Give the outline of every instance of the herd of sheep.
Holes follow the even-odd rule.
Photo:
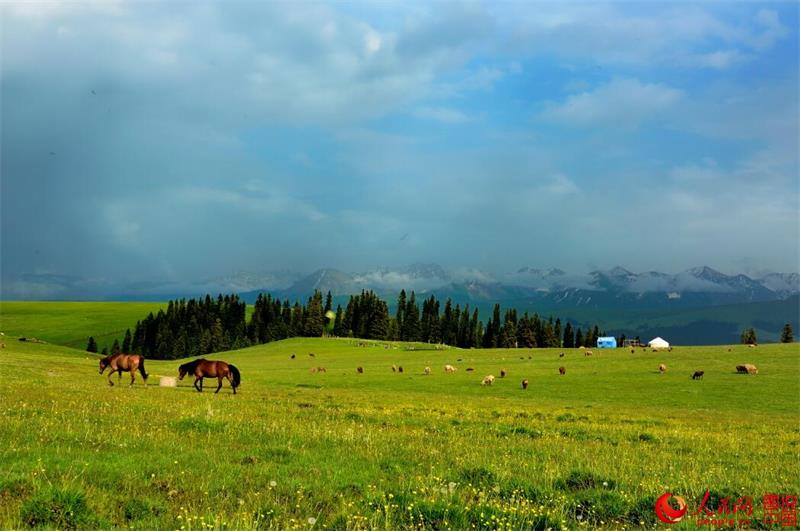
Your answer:
[[[736,365],[736,372],[740,374],[758,374],[758,370],[756,366],[751,364]],[[491,386],[495,381],[496,377],[492,374],[488,374],[481,379],[481,386]],[[451,374],[457,372],[459,368],[447,363],[444,367],[444,373]],[[696,371],[692,374],[691,378],[695,380],[702,379],[705,371]],[[326,372],[325,367],[313,367],[309,370],[312,374],[320,372]],[[403,373],[403,366],[391,365],[392,372],[396,372]],[[658,371],[662,374],[667,371],[667,366],[661,362],[658,367]],[[506,368],[501,368],[499,378],[505,378],[509,372]],[[527,379],[522,379],[521,386],[523,390],[527,390],[529,382]],[[426,366],[424,369],[424,375],[429,375],[433,372],[430,366]],[[561,365],[558,369],[560,375],[566,375],[566,368]],[[359,366],[356,370],[360,375],[364,373],[363,367]],[[586,350],[583,355],[590,356],[593,354],[591,350]],[[465,371],[470,372],[474,371],[474,368],[468,367]],[[558,356],[562,358],[566,355],[562,351]],[[309,352],[310,358],[316,355]],[[291,358],[295,359],[296,355],[292,353]]]

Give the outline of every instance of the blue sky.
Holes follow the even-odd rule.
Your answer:
[[[250,3],[79,2],[2,5],[2,102],[2,279],[7,292],[24,275],[61,275],[104,280],[169,280],[204,277],[245,270],[340,268],[358,270],[422,261],[507,272],[525,265],[578,271],[621,264],[635,270],[676,271],[704,263],[725,271],[798,270],[798,5],[794,3],[459,3]]]

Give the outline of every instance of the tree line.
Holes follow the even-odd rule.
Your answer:
[[[313,337],[328,336],[438,343],[465,348],[521,348],[594,346],[598,337],[606,335],[596,326],[583,330],[552,316],[545,318],[526,312],[521,315],[514,309],[501,310],[500,304],[496,304],[487,322],[481,321],[478,308],[453,303],[449,297],[443,304],[434,296],[422,299],[421,308],[414,292],[400,291],[394,316],[390,315],[388,304],[375,293],[367,290],[351,296],[344,308],[340,304],[333,310],[333,299],[330,292],[324,297],[318,289],[304,304],[261,294],[256,298],[251,316],[247,319],[246,304],[235,295],[169,301],[167,308],[138,321],[132,331],[128,329],[121,344],[116,338],[110,350],[104,346],[103,353],[138,353],[154,359],[176,359],[247,347],[293,337]],[[98,343],[90,336],[87,351],[98,352]]]

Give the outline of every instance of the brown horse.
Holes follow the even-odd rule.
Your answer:
[[[221,361],[206,360],[201,358],[188,363],[184,364],[179,367],[179,379],[182,380],[186,374],[193,374],[195,378],[194,386],[198,392],[202,392],[203,377],[216,377],[218,380],[218,387],[214,393],[218,393],[222,386],[223,378],[227,378],[231,385],[234,394],[236,394],[236,388],[240,386],[241,379],[239,370],[234,365]]]
[[[139,370],[146,386],[148,375],[145,370],[144,363],[144,357],[137,354],[124,354],[118,353],[106,357],[100,360],[99,365],[99,373],[103,374],[108,367],[112,368],[108,375],[108,379],[109,385],[114,386],[113,382],[111,378],[114,373],[118,373],[120,382],[122,372],[130,372],[131,376],[130,386],[134,384],[136,370]]]

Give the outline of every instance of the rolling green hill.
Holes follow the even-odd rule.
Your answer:
[[[122,340],[127,328],[133,329],[137,321],[146,317],[149,312],[156,312],[161,308],[166,308],[166,303],[149,302],[44,302],[0,301],[0,331],[10,335],[32,337],[56,344],[82,349],[86,347],[88,336],[94,336],[101,348],[112,345],[114,338]]]

